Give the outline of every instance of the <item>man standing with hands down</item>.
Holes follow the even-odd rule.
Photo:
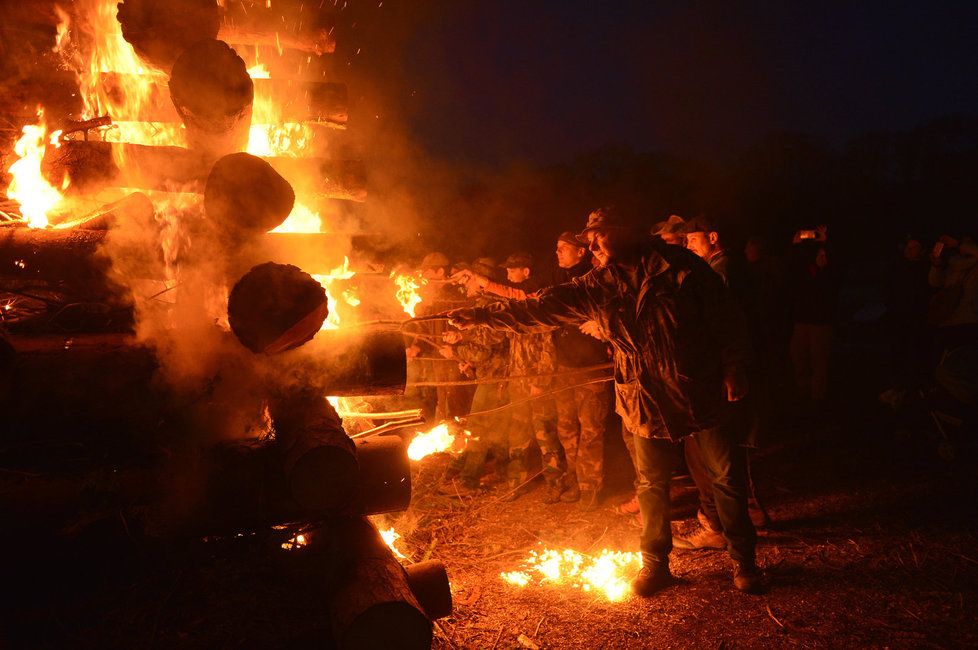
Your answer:
[[[581,236],[601,265],[588,274],[540,292],[536,298],[478,309],[462,309],[449,312],[453,324],[461,328],[483,326],[502,331],[525,332],[594,320],[609,337],[613,350],[617,413],[635,436],[639,502],[643,525],[640,543],[644,566],[632,584],[634,592],[647,597],[674,581],[667,565],[671,546],[669,479],[680,449],[676,443],[686,436],[697,435],[712,481],[717,507],[734,567],[734,585],[743,592],[758,593],[763,585],[755,561],[756,533],[748,516],[745,453],[726,432],[727,402],[740,400],[747,393],[746,368],[751,353],[743,317],[719,278],[707,264],[688,251],[662,242],[626,225],[613,207],[593,211]]]

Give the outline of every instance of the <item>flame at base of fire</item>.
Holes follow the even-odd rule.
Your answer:
[[[460,444],[463,448],[472,433],[468,431],[460,431],[460,426],[450,427],[449,423],[442,422],[426,432],[418,432],[409,445],[407,453],[410,460],[417,461],[435,453],[454,451],[460,451]]]
[[[47,214],[63,199],[61,192],[50,184],[42,174],[41,165],[44,157],[47,134],[43,121],[43,111],[38,109],[39,124],[23,126],[22,135],[14,145],[14,151],[18,158],[8,170],[12,178],[6,196],[20,204],[21,213],[30,227],[41,228],[48,226]],[[52,142],[57,144],[61,131],[56,131],[49,137]]]
[[[536,584],[569,587],[599,593],[612,602],[621,600],[629,593],[631,576],[638,572],[642,565],[641,554],[637,552],[625,552],[606,549],[595,555],[587,555],[571,549],[559,550],[544,548],[541,552],[532,551],[520,570],[500,573],[501,579],[514,586],[526,587],[537,578]]]

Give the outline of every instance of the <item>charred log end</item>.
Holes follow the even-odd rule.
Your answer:
[[[220,10],[215,0],[127,0],[119,4],[117,18],[121,26],[124,39],[131,44],[142,59],[168,72],[179,56],[188,46],[202,39],[212,39],[217,36],[220,20]]]
[[[432,625],[425,615],[407,603],[394,601],[381,603],[371,606],[356,617],[337,641],[340,648],[349,649],[375,650],[379,648],[424,649],[430,648],[433,640]]]
[[[443,562],[436,560],[431,560],[414,564],[406,567],[407,578],[409,586],[429,619],[433,620],[451,615],[453,606],[450,584]]]
[[[403,441],[397,435],[360,439],[356,441],[357,454],[360,466],[359,486],[360,512],[364,514],[377,514],[402,511],[409,507],[412,490],[410,464]]]
[[[359,472],[357,458],[345,449],[333,446],[321,446],[309,450],[296,461],[288,475],[289,489],[293,499],[303,511],[326,512],[340,510],[356,500]]]
[[[184,51],[175,62],[169,84],[171,96],[174,106],[187,128],[187,138],[191,148],[219,155],[243,150],[247,144],[255,89],[243,60],[225,42],[207,39],[197,42]]]
[[[316,280],[296,267],[268,262],[255,267],[239,280],[230,292],[228,306],[229,323],[238,340],[253,352],[272,354],[297,347],[310,340],[319,330],[327,315],[325,290]]]
[[[364,395],[403,394],[406,382],[407,365],[402,334],[398,331],[376,331],[365,333],[362,337],[354,338],[348,332],[325,331],[319,333],[314,341],[307,346],[307,361],[316,369],[329,395]]]
[[[266,161],[246,153],[234,153],[223,157],[215,163],[207,179],[204,192],[204,204],[207,217],[221,230],[236,238],[243,236],[258,236],[271,230],[286,220],[294,205],[295,194],[290,184]]]

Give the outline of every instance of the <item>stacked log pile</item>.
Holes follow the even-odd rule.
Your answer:
[[[213,327],[170,325],[165,335],[135,337],[133,280],[163,281],[156,272],[175,260],[162,258],[163,227],[150,196],[138,191],[58,229],[0,228],[0,290],[23,301],[47,304],[45,295],[70,295],[88,319],[66,320],[64,307],[0,327],[0,456],[5,472],[0,483],[0,529],[6,546],[26,537],[61,539],[97,529],[99,521],[122,520],[129,538],[172,540],[239,534],[278,527],[313,527],[303,558],[328,586],[332,642],[341,647],[431,647],[433,620],[451,613],[451,596],[443,565],[433,561],[403,568],[365,516],[406,509],[411,497],[411,474],[404,442],[396,435],[351,440],[324,395],[393,395],[404,391],[407,364],[399,332],[316,333],[327,314],[325,296],[314,295],[295,312],[275,322],[275,306],[242,311],[233,300],[228,317],[235,335]],[[290,48],[319,57],[334,50],[329,22],[309,19],[293,30],[270,30],[272,4],[230,0],[223,15],[207,0],[125,0],[118,9],[123,30],[141,55],[172,74],[160,88],[160,101],[138,108],[133,119],[180,118],[189,133],[187,149],[70,138],[48,152],[44,171],[59,187],[67,177],[72,191],[86,193],[109,186],[143,189],[179,189],[200,195],[183,226],[218,244],[179,258],[187,279],[208,255],[230,285],[253,265],[281,267],[294,241],[307,236],[267,233],[287,217],[299,192],[318,198],[363,201],[367,192],[360,162],[250,156],[243,153],[255,95],[287,96],[282,105],[284,118],[346,127],[346,88],[342,84],[275,79],[249,79],[229,43]],[[182,337],[200,340],[202,369],[188,387],[172,382],[166,351]],[[126,258],[141,258],[147,278],[124,277],[105,243],[126,229],[143,232]],[[246,319],[274,321],[258,339],[245,337]],[[93,322],[90,305],[99,305],[126,315]],[[343,260],[319,257],[314,262],[333,269]],[[105,73],[103,84],[126,83],[114,73]],[[242,288],[245,305],[259,299]]]

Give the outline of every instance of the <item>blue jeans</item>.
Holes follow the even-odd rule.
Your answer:
[[[746,450],[735,442],[721,426],[694,433],[702,454],[703,462],[712,482],[714,499],[731,558],[738,562],[753,563],[755,559],[756,533],[748,514],[748,498],[746,460]],[[636,452],[637,493],[643,525],[641,536],[641,550],[646,561],[667,562],[672,546],[669,483],[681,450],[680,444],[664,438],[647,438],[636,435],[634,439]]]

